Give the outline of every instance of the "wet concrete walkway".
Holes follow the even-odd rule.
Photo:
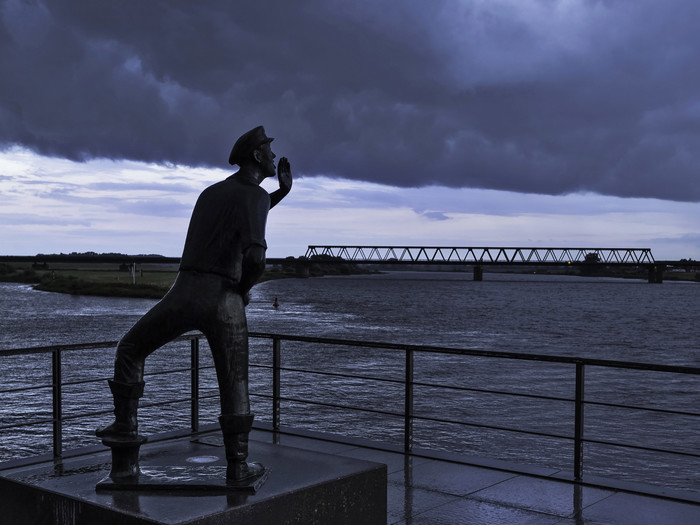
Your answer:
[[[482,525],[676,525],[700,525],[700,505],[612,490],[577,486],[567,482],[537,478],[490,469],[425,458],[406,458],[403,454],[297,436],[282,435],[279,442],[284,445],[357,458],[387,464],[388,468],[387,509],[387,524],[392,525]],[[266,432],[256,432],[256,439],[269,440]]]
[[[526,525],[700,525],[700,503],[691,503],[615,490],[578,486],[568,482],[514,473],[492,468],[459,464],[452,461],[406,456],[400,453],[377,450],[370,443],[359,440],[341,443],[308,433],[274,435],[262,428],[251,432],[251,460],[255,460],[255,442],[261,442],[262,449],[275,443],[311,452],[364,460],[387,465],[387,525],[420,525],[505,525],[509,524]],[[193,458],[213,458],[225,465],[222,436],[218,430],[193,436],[189,435],[169,440],[151,442],[142,447],[142,465],[166,459],[174,464],[184,464]],[[78,469],[82,464],[101,469],[109,469],[109,452],[102,450],[63,461],[65,468]],[[177,506],[171,498],[165,508],[157,511],[168,516],[167,523],[178,523],[196,509],[188,508],[184,511],[182,505],[191,505],[186,498]],[[208,498],[201,496],[194,501],[210,510],[218,505],[231,505],[230,497]],[[154,506],[158,496],[145,496],[140,499],[139,512]],[[40,467],[28,467],[4,470],[0,475],[23,471],[30,472]],[[96,499],[93,480],[85,490],[88,499]]]

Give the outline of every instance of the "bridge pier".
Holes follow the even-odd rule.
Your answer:
[[[483,279],[483,267],[481,266],[474,266],[473,273],[473,280],[476,281],[482,281]]]
[[[650,266],[648,272],[648,283],[652,284],[657,283],[659,284],[663,283],[663,274],[665,269],[665,265],[656,265],[654,266]]]

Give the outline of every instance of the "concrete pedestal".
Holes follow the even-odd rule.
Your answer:
[[[385,465],[261,442],[251,441],[251,458],[265,464],[270,470],[268,479],[256,493],[213,489],[210,484],[206,490],[183,483],[173,490],[130,490],[96,491],[95,486],[110,472],[110,452],[105,452],[63,461],[59,464],[49,463],[0,471],[0,517],[8,523],[94,524],[115,525],[169,524],[216,525],[227,523],[246,524],[368,524],[386,524],[387,473]],[[181,439],[145,445],[141,449],[140,465],[142,472],[177,472],[183,477],[201,478],[202,472],[211,477],[225,471],[224,449]]]

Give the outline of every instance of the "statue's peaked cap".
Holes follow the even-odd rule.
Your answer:
[[[229,163],[232,165],[236,164],[240,165],[241,161],[247,160],[251,152],[256,148],[263,144],[270,142],[275,139],[266,136],[265,131],[263,126],[258,126],[238,137],[232,149],[229,158]]]

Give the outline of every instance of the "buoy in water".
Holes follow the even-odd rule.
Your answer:
[[[273,306],[274,308],[278,308],[279,307],[279,303],[277,297],[274,299]]]

